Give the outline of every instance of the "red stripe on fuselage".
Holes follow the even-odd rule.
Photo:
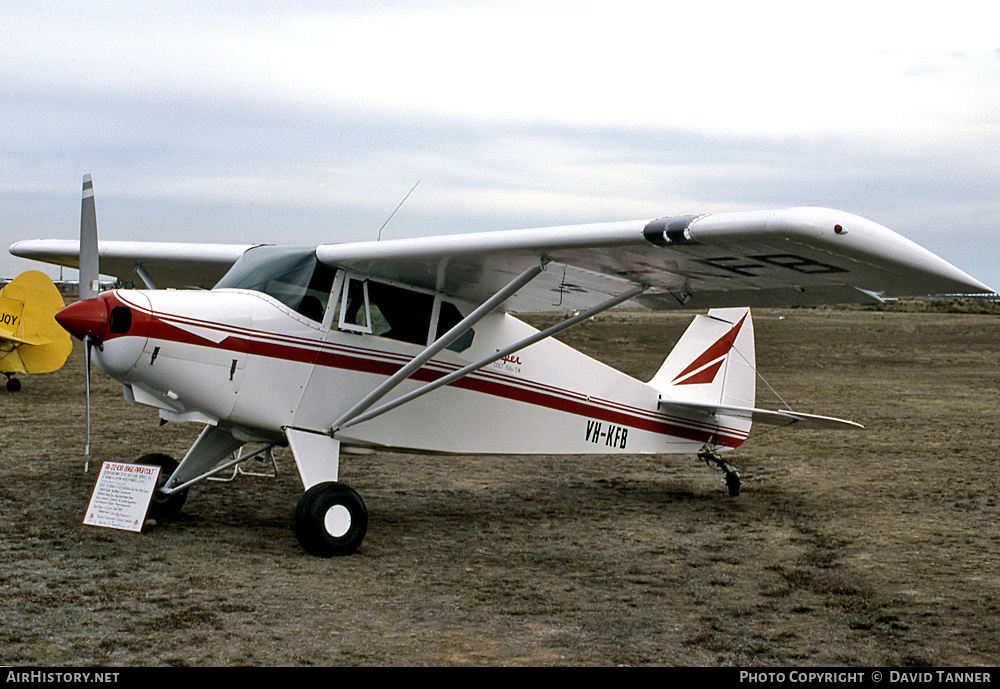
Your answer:
[[[406,355],[339,345],[314,340],[232,326],[179,316],[153,313],[149,339],[225,350],[239,353],[390,377],[411,359]],[[735,429],[730,431],[689,419],[668,421],[666,417],[647,410],[626,407],[629,411],[610,409],[582,401],[584,396],[529,381],[491,380],[492,371],[481,371],[452,382],[450,386],[678,438],[701,442],[712,442],[734,448],[740,446],[746,439],[746,434]],[[432,382],[450,373],[425,366],[411,375],[410,379],[422,382]],[[226,336],[219,341],[204,338],[174,323],[214,330]],[[433,360],[428,364],[457,370],[457,366]],[[702,428],[692,428],[681,423],[688,423]],[[622,408],[620,403],[609,403]]]

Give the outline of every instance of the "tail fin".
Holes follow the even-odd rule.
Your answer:
[[[22,273],[0,290],[0,373],[47,373],[60,369],[73,348],[69,335],[54,319],[54,314],[65,306],[62,296],[49,277],[40,271],[30,270]]]
[[[863,427],[854,421],[799,412],[788,409],[772,411],[754,408],[756,380],[754,337],[750,310],[746,308],[711,309],[706,316],[696,316],[649,384],[660,392],[659,410],[687,418],[712,419],[707,423],[715,430],[714,443],[736,448],[746,439],[753,421],[773,425],[832,430],[858,429]]]
[[[748,308],[711,309],[706,316],[698,315],[685,332],[649,384],[660,392],[663,399],[731,407],[753,407],[755,402],[756,375],[755,370],[755,351],[752,319]]]

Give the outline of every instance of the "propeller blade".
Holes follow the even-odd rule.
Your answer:
[[[79,256],[79,297],[82,302],[99,296],[99,259],[95,201],[92,177],[89,173],[83,176]],[[85,457],[85,473],[89,472],[91,423],[90,413],[91,403],[90,375],[91,367],[91,350],[93,341],[90,334],[83,336],[85,363],[86,391],[86,434]]]
[[[90,174],[85,174],[83,180],[82,201],[80,235],[80,254],[79,265],[80,271],[79,296],[81,300],[89,299],[97,296],[99,289],[99,265],[95,199],[92,178]]]
[[[91,353],[92,341],[90,336],[85,336],[84,341],[85,373],[86,387],[86,433],[85,456],[85,473],[89,473],[90,451],[91,421],[90,415],[91,401],[90,377],[91,367]]]

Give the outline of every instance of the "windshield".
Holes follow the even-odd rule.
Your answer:
[[[217,283],[214,289],[247,289],[265,293],[310,319],[321,322],[326,309],[336,270],[318,261],[313,247],[293,247],[259,246],[247,250],[224,277]]]

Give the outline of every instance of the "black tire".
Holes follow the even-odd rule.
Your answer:
[[[738,474],[734,472],[727,472],[726,477],[726,481],[730,497],[738,497],[740,494],[741,480]]]
[[[299,500],[295,513],[294,530],[300,545],[311,555],[325,558],[352,554],[357,550],[366,534],[368,518],[367,508],[359,494],[348,486],[338,482],[323,482],[308,489]]]
[[[188,489],[169,495],[158,492],[178,467],[178,463],[169,455],[153,453],[142,456],[135,463],[140,464],[157,466],[161,469],[156,490],[153,495],[148,516],[153,519],[169,519],[177,516],[185,503],[188,493]]]
[[[6,387],[7,391],[12,392],[16,392],[20,391],[21,387],[21,380],[14,378],[9,378],[6,382]]]

